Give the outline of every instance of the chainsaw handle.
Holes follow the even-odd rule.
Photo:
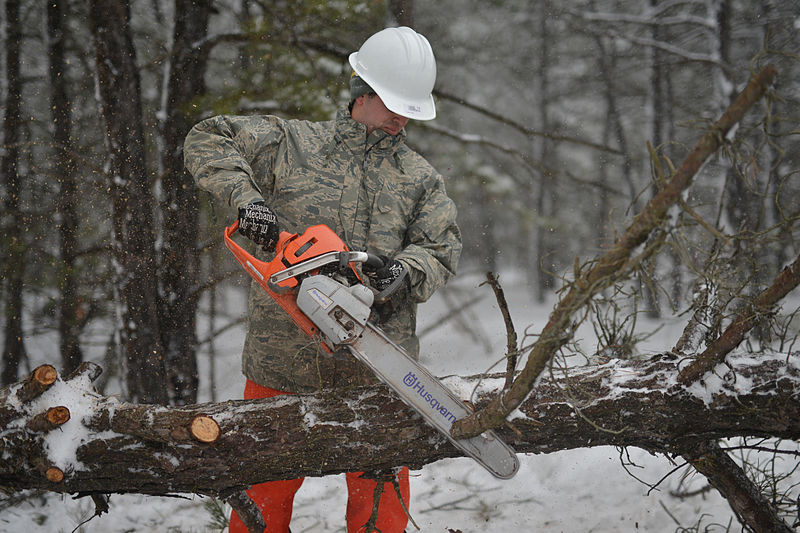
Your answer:
[[[238,230],[240,221],[236,220],[229,226],[225,228],[224,235],[225,241],[229,248],[233,249],[234,248],[240,250],[242,254],[246,255],[249,258],[255,259],[255,258],[235,242],[232,238],[233,234]],[[284,248],[287,243],[297,236],[296,234],[285,231],[281,231],[275,248],[275,252]]]
[[[384,267],[384,261],[380,256],[367,252],[367,260],[362,263],[364,266],[368,266],[377,269]]]
[[[253,275],[254,272],[259,278],[264,279],[258,267],[265,268],[268,263],[257,259],[235,241],[231,238],[238,229],[239,225],[238,219],[229,226],[225,228],[224,235],[225,244],[244,268]]]
[[[269,282],[270,273],[269,268],[271,263],[257,259],[240,245],[232,238],[239,226],[238,219],[229,226],[225,228],[224,235],[225,244],[245,270],[258,282],[265,288],[269,288],[275,292],[284,291],[284,287],[273,286]],[[288,242],[298,235],[283,231],[281,231],[276,247],[276,251],[284,248]]]
[[[254,259],[253,256],[236,243],[232,238],[233,234],[238,230],[240,221],[236,220],[229,226],[225,228],[224,235],[226,244],[233,252],[233,248],[240,250],[242,254],[246,255]],[[298,235],[284,231],[281,231],[275,248],[275,252],[285,247],[286,243]]]

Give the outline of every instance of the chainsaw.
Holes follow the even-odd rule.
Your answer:
[[[366,366],[429,424],[443,434],[453,444],[499,479],[510,479],[519,470],[519,461],[514,451],[491,430],[469,439],[454,439],[449,432],[455,420],[471,415],[472,409],[391,339],[370,320],[373,303],[385,301],[393,287],[377,292],[363,283],[357,264],[381,265],[381,259],[365,252],[350,251],[339,237],[325,225],[311,226],[302,234],[281,233],[276,248],[276,256],[269,262],[258,260],[233,240],[232,236],[238,228],[238,220],[224,231],[225,243],[237,260],[250,275],[289,315],[298,327],[309,337],[321,339],[323,348],[329,352],[345,349]]]

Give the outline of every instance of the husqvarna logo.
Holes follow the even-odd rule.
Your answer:
[[[444,406],[440,404],[439,400],[430,393],[426,391],[424,385],[420,382],[415,373],[409,372],[403,379],[404,385],[415,391],[441,416],[452,423],[456,421],[456,416]]]

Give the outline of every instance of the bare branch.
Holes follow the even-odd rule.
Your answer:
[[[463,98],[446,92],[441,90],[434,90],[434,93],[437,97],[455,102],[467,108],[482,114],[499,122],[513,128],[526,135],[544,138],[558,142],[565,142],[584,146],[608,153],[621,154],[619,150],[587,140],[574,137],[559,135],[541,131],[535,130],[510,118],[506,117],[473,103],[467,101]]]
[[[712,65],[720,68],[728,74],[731,75],[735,72],[731,66],[708,54],[692,52],[666,42],[644,37],[637,37],[628,33],[622,33],[610,30],[606,30],[601,32],[594,32],[611,38],[629,42],[631,44],[644,46],[656,49],[686,60],[692,62],[702,63]]]
[[[507,368],[504,388],[506,389],[511,386],[516,368],[518,355],[517,336],[506,299],[498,278],[491,272],[486,272],[487,282],[493,290],[505,324],[507,337]]]
[[[509,414],[522,403],[530,392],[534,383],[556,352],[572,338],[572,316],[600,291],[627,275],[644,254],[635,255],[653,231],[663,223],[670,208],[677,203],[683,193],[706,160],[723,144],[726,134],[765,93],[777,74],[776,68],[769,65],[753,78],[724,114],[700,140],[667,184],[649,201],[647,205],[634,219],[624,234],[613,244],[611,249],[594,262],[583,274],[574,273],[576,279],[570,286],[566,295],[558,302],[540,336],[530,353],[526,365],[510,389],[497,395],[490,405],[455,423],[451,433],[457,438],[464,438],[478,435],[487,429],[500,427]]]
[[[249,532],[256,533],[265,531],[266,524],[260,510],[250,498],[245,491],[234,491],[231,495],[224,498],[224,501],[230,505],[245,526]]]
[[[741,522],[757,533],[789,533],[793,531],[777,514],[774,508],[764,497],[757,486],[749,479],[745,473],[716,442],[699,443],[684,455],[696,470],[704,475],[709,481],[727,500]]]
[[[640,15],[625,13],[610,13],[579,11],[575,9],[568,9],[564,10],[571,15],[586,21],[596,22],[627,23],[645,25],[657,25],[662,26],[691,24],[708,29],[715,29],[715,26],[710,19],[685,13],[675,16],[663,17],[659,17],[657,12],[649,10]]]
[[[426,123],[418,126],[423,128],[467,144],[476,144],[488,147],[509,155],[519,160],[527,167],[554,180],[565,179],[583,185],[595,188],[619,196],[624,195],[619,190],[604,184],[600,184],[597,180],[583,179],[563,170],[548,166],[515,148],[498,143],[481,135],[459,133],[438,125]]]
[[[689,384],[699,379],[717,364],[723,361],[726,355],[741,343],[748,331],[757,323],[759,318],[770,311],[775,304],[800,284],[800,255],[792,265],[788,266],[777,276],[772,285],[760,293],[752,305],[748,306],[726,329],[718,339],[713,343],[693,362],[681,371],[679,375],[679,381],[684,384]]]

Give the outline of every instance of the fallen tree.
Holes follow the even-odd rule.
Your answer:
[[[55,375],[52,367],[38,368],[30,379],[5,389],[1,406],[0,485],[10,489],[40,489],[68,493],[141,493],[158,495],[182,492],[226,496],[254,484],[270,480],[333,474],[359,469],[373,470],[404,464],[416,469],[437,460],[462,454],[428,426],[382,385],[340,392],[174,407],[127,403],[92,392],[89,378],[99,375],[99,367],[86,363],[80,372],[30,391],[37,374]],[[679,359],[667,355],[644,361],[616,360],[554,373],[541,381],[532,394],[511,417],[510,425],[498,431],[520,453],[544,453],[599,445],[634,446],[658,453],[681,454],[705,441],[738,436],[768,436],[789,439],[800,439],[800,354],[733,356],[703,383],[685,386],[677,381]],[[445,382],[465,397],[479,383],[475,398],[479,406],[504,378],[450,377]],[[57,421],[47,424],[36,423],[53,410],[63,413]]]

